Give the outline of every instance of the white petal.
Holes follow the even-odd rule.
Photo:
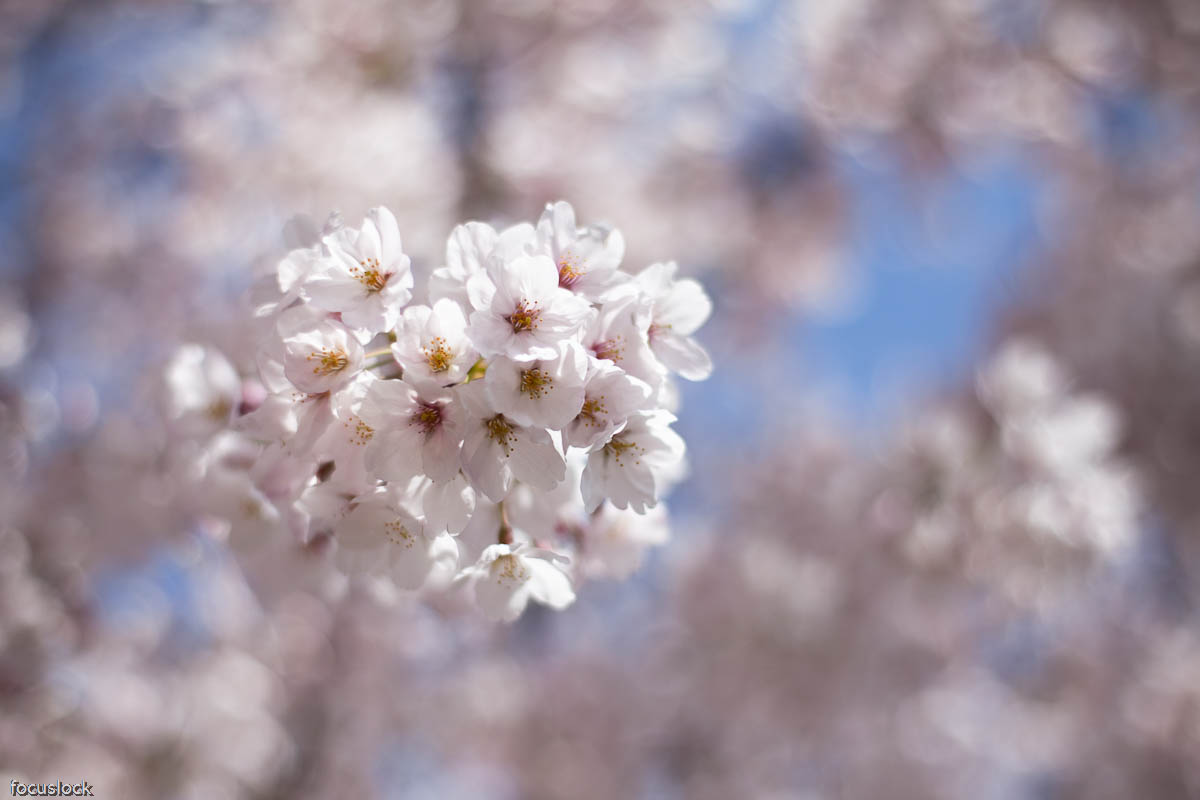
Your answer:
[[[412,542],[404,545],[391,544],[389,551],[391,569],[389,573],[399,588],[413,590],[420,588],[425,582],[435,565],[436,558],[446,558],[446,552],[440,537],[431,541],[422,536],[416,536]]]
[[[488,437],[487,432],[481,425],[479,429],[470,431],[463,449],[463,469],[473,486],[494,502],[502,501],[510,489],[513,475],[499,446]]]
[[[459,473],[460,465],[459,455],[461,439],[443,424],[439,429],[428,436],[424,443],[423,452],[423,465],[425,473],[435,482],[444,483],[450,480]]]
[[[712,303],[704,289],[696,280],[684,279],[675,282],[666,295],[655,304],[654,319],[655,324],[671,326],[675,333],[683,335],[690,335],[706,321],[712,312]]]
[[[563,201],[559,201],[552,204],[547,204],[538,224],[539,231],[553,242],[555,249],[559,250],[569,245],[577,235],[576,215],[570,203]]]
[[[341,312],[342,321],[355,335],[359,342],[365,345],[378,334],[393,329],[400,318],[399,303],[388,303],[383,293],[367,294],[358,302],[345,307]]]
[[[550,562],[537,558],[526,558],[525,563],[531,574],[528,584],[530,594],[533,599],[556,610],[562,610],[575,601],[575,595],[569,579],[563,571]]]
[[[470,521],[476,504],[476,494],[463,476],[459,473],[449,481],[441,484],[429,482],[422,498],[427,530],[434,532],[447,531],[454,534],[462,532]]]
[[[488,256],[494,248],[499,236],[491,226],[481,222],[469,222],[455,227],[447,241],[446,264],[453,273],[465,276],[482,270]]]
[[[550,490],[566,477],[566,466],[564,458],[555,446],[548,432],[538,428],[520,428],[514,434],[512,454],[509,459],[513,474],[516,478],[540,489]]]
[[[379,430],[399,419],[406,420],[415,410],[418,400],[417,390],[402,379],[376,380],[368,389],[358,413],[369,424]]]
[[[313,271],[303,285],[303,294],[312,304],[321,309],[332,312],[339,312],[352,307],[361,302],[367,295],[366,289],[362,283],[348,274],[343,266],[326,260]]]
[[[532,303],[543,303],[549,300],[558,289],[558,272],[552,260],[548,256],[523,256],[506,265],[497,275],[498,287],[510,298],[516,301],[524,301]],[[513,309],[503,309],[504,313],[509,313]]]
[[[473,308],[478,311],[490,310],[496,294],[496,287],[487,273],[480,272],[472,274],[467,280],[466,285],[467,295]]]
[[[529,590],[524,586],[515,588],[503,587],[480,577],[475,586],[477,602],[481,610],[488,619],[497,622],[513,622],[520,616],[528,602]]]
[[[514,333],[512,329],[512,325],[498,316],[487,311],[476,311],[471,316],[468,328],[468,334],[471,340],[482,355],[489,356],[500,354],[507,354],[515,348],[520,353],[520,345],[514,343]]]
[[[656,332],[651,341],[651,348],[664,365],[686,379],[695,381],[707,379],[712,372],[713,366],[711,358],[702,346],[693,339],[668,330]]]
[[[380,232],[376,222],[379,208],[370,211],[360,227],[354,251],[360,258],[373,258],[383,262],[382,242]]]
[[[372,209],[368,212],[368,216],[376,230],[379,242],[381,263],[384,268],[393,268],[397,266],[397,261],[402,254],[402,246],[397,221],[392,212],[385,207],[380,206]]]
[[[417,429],[405,425],[391,430],[378,430],[367,445],[364,455],[364,463],[368,469],[379,477],[391,481],[403,481],[420,474],[424,467],[422,455],[423,434]]]

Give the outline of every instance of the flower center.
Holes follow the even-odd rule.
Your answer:
[[[513,450],[512,443],[515,438],[512,425],[502,415],[498,414],[485,422],[489,438],[503,449],[506,456],[511,455]]]
[[[625,465],[622,459],[630,457],[631,451],[636,464],[640,464],[640,455],[645,454],[645,449],[639,446],[633,441],[626,441],[615,437],[605,445],[605,452],[616,460],[617,464],[623,467]]]
[[[528,570],[518,557],[511,554],[504,554],[495,559],[490,568],[490,575],[496,579],[497,584],[519,585],[530,578]]]
[[[447,347],[446,340],[442,337],[434,337],[430,342],[429,346],[422,348],[427,364],[432,372],[437,373],[445,372],[450,368],[453,358],[453,351]]]
[[[208,418],[216,422],[223,422],[228,418],[232,410],[232,405],[226,398],[220,398],[215,400],[206,407],[205,412]]]
[[[513,313],[506,318],[511,325],[513,331],[517,333],[530,330],[536,330],[540,319],[541,311],[537,304],[521,300]]]
[[[620,336],[615,338],[601,341],[594,344],[591,348],[597,359],[608,360],[618,363],[623,359],[623,342]]]
[[[343,349],[321,348],[320,350],[314,351],[307,356],[307,360],[317,362],[313,368],[313,374],[324,376],[330,376],[346,368],[349,363],[349,357]]]
[[[605,396],[601,394],[598,398],[586,398],[578,417],[584,419],[584,424],[590,427],[597,427],[603,425],[604,421],[599,418],[608,415],[608,410],[605,404]]]
[[[383,290],[392,274],[383,272],[379,260],[374,258],[368,258],[359,261],[359,266],[352,267],[350,271],[351,275],[366,287],[369,294],[377,293]]]
[[[424,434],[430,434],[436,430],[440,425],[442,421],[442,410],[437,406],[429,404],[422,404],[419,411],[414,414],[411,419],[411,424],[415,424],[420,426]]]
[[[361,446],[370,441],[374,433],[374,429],[357,416],[353,416],[342,425],[349,430],[351,444]]]
[[[552,387],[553,379],[550,375],[539,368],[533,368],[521,372],[520,389],[521,393],[528,395],[531,399],[541,399]]]
[[[414,536],[406,527],[401,520],[394,520],[384,524],[384,533],[387,539],[396,545],[400,545],[406,548],[412,548],[414,541]]]
[[[586,273],[586,270],[582,267],[572,254],[568,252],[563,255],[558,262],[559,276],[559,287],[571,289]]]

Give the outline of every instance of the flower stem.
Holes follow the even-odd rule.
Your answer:
[[[498,505],[501,523],[499,528],[498,543],[510,545],[513,543],[512,528],[509,522],[506,509],[503,500]]]

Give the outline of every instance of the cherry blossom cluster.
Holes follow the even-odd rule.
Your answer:
[[[488,617],[515,620],[530,599],[560,610],[574,600],[573,580],[586,576],[623,577],[638,566],[643,548],[666,539],[666,521],[659,500],[684,472],[685,444],[675,430],[673,374],[696,381],[709,375],[712,361],[692,335],[711,313],[711,302],[698,281],[678,278],[675,263],[657,263],[634,275],[620,270],[625,245],[618,231],[599,226],[579,227],[569,203],[550,204],[536,221],[499,230],[478,221],[457,226],[448,239],[445,264],[430,274],[425,302],[414,302],[414,277],[394,215],[383,207],[372,209],[358,227],[343,226],[337,217],[281,260],[273,279],[254,295],[262,336],[256,359],[264,394],[238,417],[232,412],[235,378],[221,356],[194,348],[178,355],[167,375],[202,419],[236,417],[216,460],[243,477],[232,501],[217,504],[245,522],[287,526],[300,538],[332,537],[337,561],[347,573],[384,573],[403,588],[468,584]],[[203,387],[226,386],[210,397]]]

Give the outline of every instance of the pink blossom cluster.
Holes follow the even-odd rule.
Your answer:
[[[601,226],[579,227],[569,203],[549,204],[538,220],[498,230],[477,221],[457,226],[448,239],[445,264],[430,274],[424,303],[414,302],[414,276],[394,215],[382,206],[371,210],[358,228],[343,226],[337,217],[282,259],[270,280],[253,291],[260,334],[256,359],[262,392],[249,403],[239,400],[243,382],[223,355],[193,345],[178,352],[167,370],[172,417],[180,429],[216,432],[196,457],[204,481],[218,499],[209,508],[228,523],[236,544],[259,544],[279,527],[307,541],[319,535],[334,540],[339,567],[349,574],[383,574],[405,589],[470,584],[481,609],[492,619],[514,620],[531,599],[559,610],[574,601],[573,577],[626,575],[639,565],[642,549],[667,537],[660,499],[684,474],[685,443],[672,428],[677,395],[672,375],[699,381],[711,373],[711,360],[693,335],[711,313],[711,302],[698,281],[677,277],[675,263],[654,263],[635,275],[620,270],[625,247],[620,232]]]

